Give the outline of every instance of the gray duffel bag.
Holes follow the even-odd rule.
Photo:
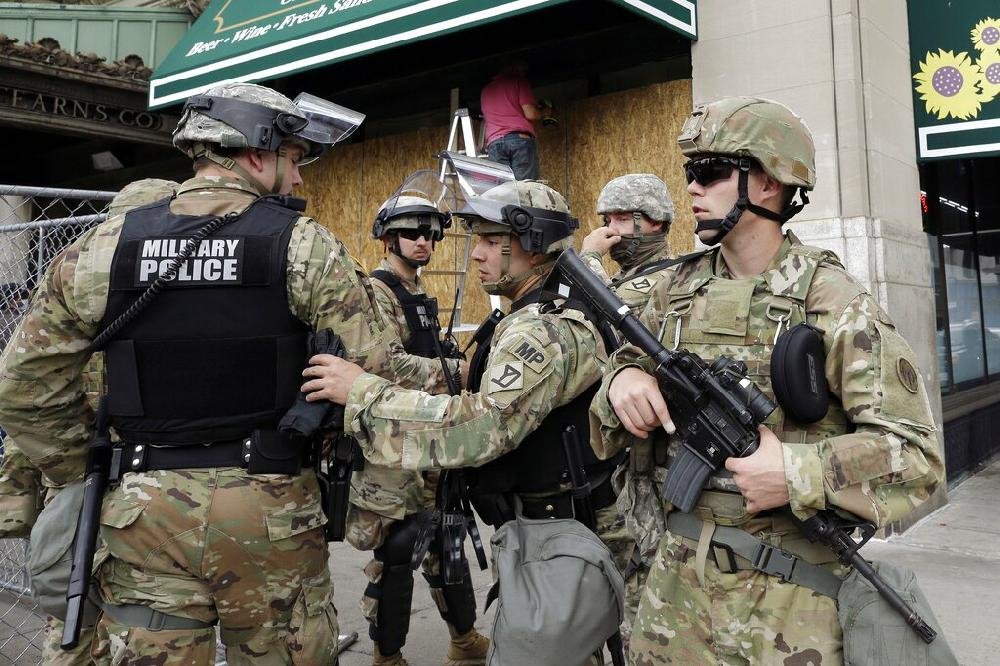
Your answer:
[[[588,663],[592,654],[601,651],[606,640],[617,631],[623,618],[624,582],[609,550],[592,531],[574,519],[529,519],[519,516],[505,524],[491,538],[493,567],[499,594],[487,664],[493,666],[579,666]]]

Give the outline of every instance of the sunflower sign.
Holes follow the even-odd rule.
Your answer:
[[[911,0],[908,4],[915,123],[917,131],[918,157],[920,161],[1000,154],[1000,4],[995,0]]]

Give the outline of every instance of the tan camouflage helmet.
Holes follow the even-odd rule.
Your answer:
[[[503,183],[484,192],[481,197],[470,200],[466,209],[461,214],[465,225],[470,232],[477,235],[496,234],[505,234],[518,237],[525,251],[547,254],[560,252],[571,247],[573,233],[579,226],[578,220],[571,215],[565,198],[558,192],[542,182],[530,180],[516,180]],[[557,212],[558,223],[547,226],[540,244],[528,245],[526,239],[534,225],[531,208],[541,211]],[[522,209],[523,215],[516,209]]]
[[[404,229],[419,229],[423,227],[429,227],[433,235],[433,240],[442,240],[444,229],[450,226],[450,221],[445,213],[440,212],[436,206],[429,200],[423,197],[410,195],[392,196],[384,202],[380,208],[372,229],[371,238],[378,239],[388,232]]]
[[[650,220],[663,223],[668,228],[674,214],[674,205],[666,184],[654,174],[635,173],[621,176],[613,179],[604,186],[597,200],[597,213],[601,215],[625,212],[640,212],[646,215]]]
[[[815,184],[815,150],[812,136],[802,119],[780,103],[760,98],[746,97],[729,97],[709,104],[697,105],[683,127],[677,141],[683,154],[689,157],[715,154],[750,157],[756,160],[767,174],[783,184],[811,190]]]
[[[123,187],[111,201],[108,208],[108,218],[127,212],[134,208],[142,206],[173,196],[179,184],[175,181],[152,178],[148,178],[135,181]]]
[[[244,133],[228,124],[200,112],[193,108],[186,108],[173,134],[173,144],[192,159],[199,154],[198,144],[216,145],[225,148],[244,148],[251,145]],[[269,88],[249,83],[225,83],[211,87],[198,97],[214,97],[239,100],[294,116],[298,116],[300,112],[293,101],[284,95]],[[308,142],[302,140],[303,148],[310,149]]]

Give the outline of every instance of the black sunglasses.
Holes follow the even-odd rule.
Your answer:
[[[437,234],[429,227],[421,227],[416,229],[401,229],[397,232],[400,237],[410,241],[415,241],[421,237],[428,241],[435,241]]]
[[[729,178],[733,170],[743,165],[749,168],[749,161],[745,158],[722,156],[711,156],[688,160],[684,165],[687,184],[697,181],[701,186],[706,187],[716,181]]]

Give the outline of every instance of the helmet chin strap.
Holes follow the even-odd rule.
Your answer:
[[[209,144],[202,144],[201,150],[196,149],[194,155],[195,159],[205,158],[225,169],[235,173],[245,180],[262,196],[268,193],[279,194],[284,177],[285,169],[285,158],[288,150],[282,145],[276,152],[278,158],[276,176],[273,186],[268,188],[259,180],[241,165],[231,158],[221,156],[214,152]]]
[[[516,287],[528,279],[536,275],[543,275],[551,270],[551,261],[546,261],[539,265],[515,275],[509,274],[510,264],[510,252],[511,234],[503,234],[500,277],[496,282],[482,283],[482,287],[488,295],[508,296],[512,295]]]
[[[789,204],[780,214],[752,203],[748,195],[748,182],[750,167],[749,159],[743,158],[739,167],[738,186],[738,197],[733,207],[723,219],[713,219],[698,221],[695,232],[718,229],[718,233],[713,238],[703,242],[707,245],[712,246],[717,245],[735,226],[739,221],[744,211],[748,210],[762,217],[773,220],[782,224],[801,211],[808,202],[808,198],[804,189],[799,188],[799,195],[802,200],[800,204]]]

